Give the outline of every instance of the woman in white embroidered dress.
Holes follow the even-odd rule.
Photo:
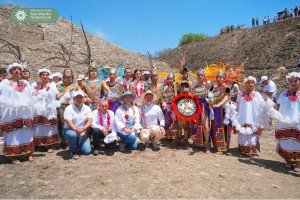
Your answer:
[[[277,104],[279,107],[279,111],[282,116],[281,118],[285,120],[277,120],[275,134],[275,136],[278,141],[277,147],[277,151],[281,157],[285,159],[287,163],[286,166],[289,168],[293,168],[295,172],[300,172],[300,91],[300,74],[295,72],[292,72],[285,76],[290,88],[282,92],[279,96],[277,100]]]
[[[11,78],[3,80],[0,84],[0,125],[1,131],[4,135],[4,154],[15,164],[20,164],[19,157],[22,155],[26,155],[30,162],[34,160],[32,154],[34,150],[33,132],[32,125],[33,122],[32,117],[31,87],[27,80],[21,80],[21,72],[23,68],[21,64],[14,63],[9,65],[7,69],[8,74],[11,74]]]
[[[60,106],[59,101],[56,100],[58,95],[58,91],[52,88],[49,82],[50,70],[44,68],[39,70],[38,69],[39,82],[34,82],[32,85],[33,95],[32,99],[33,103],[33,110],[34,138],[35,146],[45,146],[49,153],[53,152],[54,145],[59,143],[57,116],[57,112],[56,108]]]
[[[262,96],[259,92],[255,91],[255,84],[257,83],[255,78],[251,76],[248,77],[243,80],[244,90],[237,95],[237,104],[238,102],[237,111],[237,115],[232,119],[232,123],[238,133],[238,144],[239,150],[242,155],[249,156],[257,155],[257,151],[260,151],[259,144],[259,138],[262,133],[262,129],[264,125],[262,109],[265,104],[264,100]]]

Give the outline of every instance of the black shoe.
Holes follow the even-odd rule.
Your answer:
[[[99,151],[98,150],[94,150],[93,153],[94,156],[98,156],[99,155]]]

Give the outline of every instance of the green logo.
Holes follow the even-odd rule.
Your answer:
[[[11,15],[12,20],[16,23],[55,23],[59,17],[56,9],[46,8],[14,8],[16,9],[12,10]]]

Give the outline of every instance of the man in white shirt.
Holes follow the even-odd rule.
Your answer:
[[[100,101],[98,109],[93,111],[92,131],[93,137],[93,144],[94,148],[93,155],[95,156],[99,155],[100,140],[104,138],[105,145],[105,149],[108,154],[112,153],[114,152],[110,151],[113,146],[115,146],[117,139],[118,141],[117,133],[115,132],[115,128],[114,113],[110,110],[108,110],[108,100],[104,99],[100,100]]]
[[[270,79],[266,76],[262,76],[260,82],[264,87],[262,91],[261,89],[260,91],[265,99],[265,97],[268,97],[273,100],[274,100],[276,96],[277,88],[275,84],[272,80],[268,80]]]
[[[157,95],[148,90],[149,91],[145,92],[142,96],[142,99],[144,99],[144,105],[140,108],[141,118],[141,123],[142,127],[140,135],[140,140],[146,142],[151,142],[152,144],[152,149],[155,151],[159,150],[159,145],[158,147],[157,143],[165,134],[165,121],[163,113],[160,107],[157,105],[153,103],[157,99]]]
[[[120,98],[123,103],[117,110],[115,114],[115,121],[117,133],[121,140],[119,144],[119,148],[121,152],[125,152],[125,147],[128,146],[130,150],[135,150],[137,147],[137,138],[136,134],[140,131],[141,127],[140,122],[140,116],[139,109],[135,106],[133,104],[133,100],[134,96],[130,91],[126,91]]]
[[[64,126],[66,138],[68,143],[70,152],[73,159],[78,159],[79,157],[77,154],[76,149],[80,149],[82,153],[86,155],[90,154],[91,150],[90,141],[88,136],[88,132],[91,126],[92,122],[92,109],[83,103],[84,99],[84,92],[80,90],[73,93],[73,99],[74,103],[67,106],[64,112],[65,125]]]

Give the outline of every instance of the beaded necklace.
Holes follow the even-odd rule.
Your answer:
[[[104,127],[104,123],[103,118],[104,115],[100,109],[98,109],[99,122],[102,127]],[[107,113],[107,125],[106,129],[109,130],[110,129],[110,125],[111,121],[110,120],[110,116],[108,112]]]

